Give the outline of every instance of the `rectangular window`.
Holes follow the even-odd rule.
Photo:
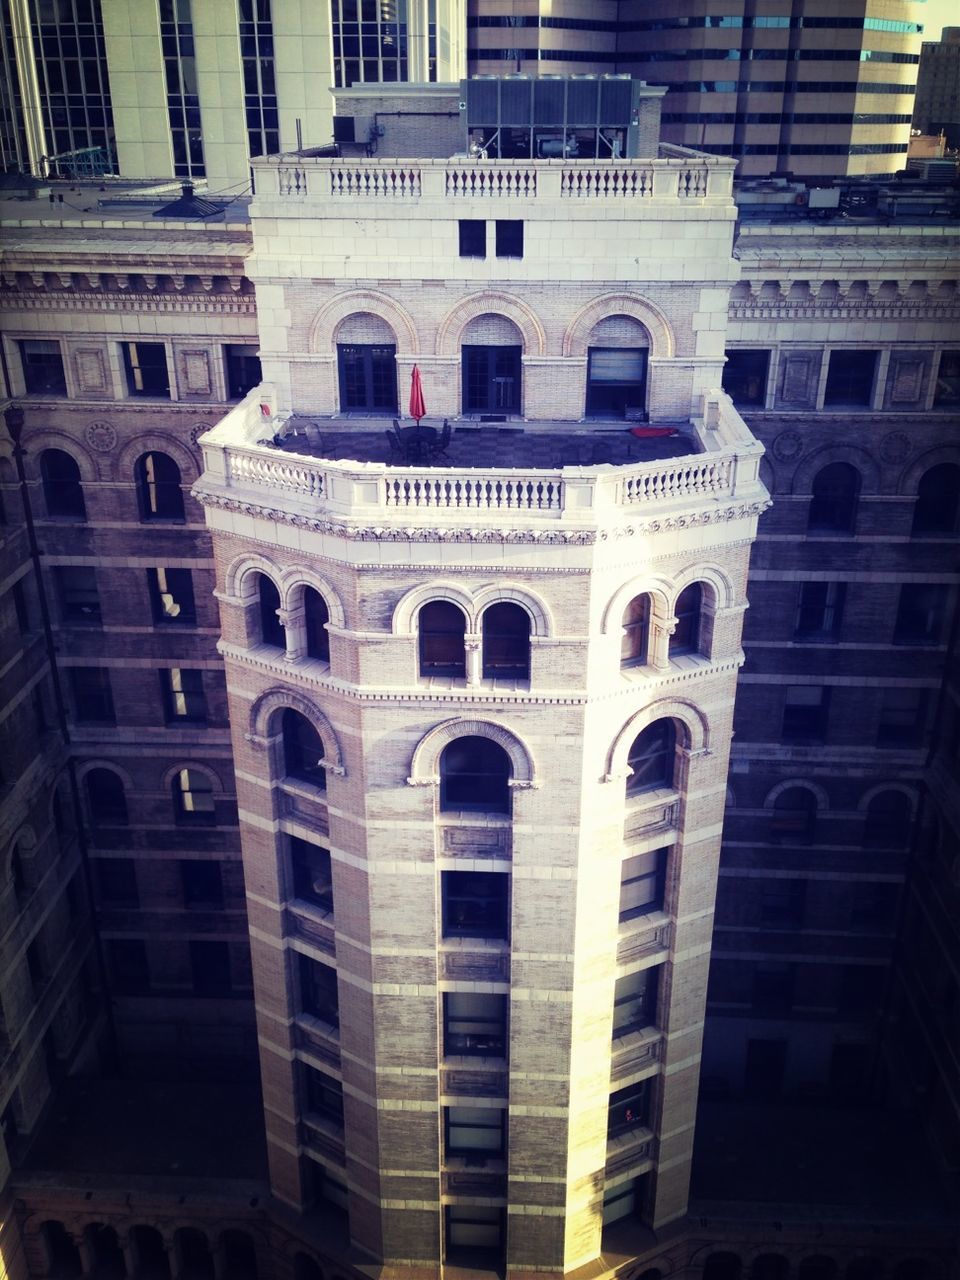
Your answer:
[[[326,911],[333,911],[332,876],[331,863],[329,851],[297,837],[290,837],[289,842],[294,896]]]
[[[95,567],[87,566],[56,566],[54,571],[62,621],[66,623],[98,625],[101,621],[101,607]]]
[[[145,941],[138,939],[108,939],[105,944],[106,958],[114,991],[119,995],[137,995],[149,992],[151,984],[149,965]]]
[[[920,744],[924,736],[928,695],[927,690],[903,687],[892,687],[883,691],[878,722],[877,747],[913,747]]]
[[[224,346],[228,399],[240,399],[262,381],[262,373],[258,347],[254,345],[243,345],[238,344]]]
[[[794,964],[757,964],[753,970],[752,1007],[756,1012],[774,1015],[786,1013],[792,1008],[795,987],[796,971]]]
[[[519,259],[523,258],[524,235],[524,225],[522,220],[497,220],[495,226],[496,254],[497,258],[515,258]]]
[[[509,876],[505,873],[445,871],[441,873],[441,884],[444,937],[507,938],[509,921]]]
[[[446,992],[443,996],[444,1053],[449,1056],[478,1056],[507,1057],[507,999],[506,995],[466,992]]]
[[[190,941],[189,950],[193,989],[196,995],[213,996],[228,995],[232,990],[229,945],[226,941]]]
[[[302,1063],[304,1100],[304,1110],[342,1127],[343,1123],[343,1091],[340,1081]]]
[[[19,343],[26,393],[56,397],[63,397],[67,395],[64,365],[59,342],[46,340],[26,340]]]
[[[773,879],[760,882],[759,918],[762,925],[774,928],[800,928],[803,923],[806,899],[807,882],[803,880],[788,880]]]
[[[874,350],[847,349],[830,351],[827,378],[824,397],[824,405],[867,406],[871,404],[875,372],[879,353]]]
[[[668,848],[661,848],[627,858],[622,865],[622,871],[619,916],[621,922],[661,909],[663,905]]]
[[[301,1009],[305,1012],[336,1028],[339,1024],[339,1012],[337,978],[336,971],[329,966],[317,962],[302,954],[298,956],[299,966]]]
[[[610,1097],[608,1116],[608,1136],[613,1137],[639,1127],[647,1126],[648,1121],[651,1093],[650,1080],[645,1080],[614,1092]]]
[[[956,406],[960,403],[960,350],[946,350],[941,353],[935,387],[933,403],[935,407]]]
[[[203,671],[194,669],[166,668],[160,671],[160,678],[165,718],[168,723],[180,722],[205,723],[207,718],[206,699],[203,686]]]
[[[486,220],[461,219],[458,224],[459,230],[459,257],[465,257],[486,258]]]
[[[722,374],[722,388],[738,406],[764,408],[770,355],[770,350],[741,349],[726,351],[726,361]]]
[[[161,343],[124,342],[121,346],[128,394],[132,396],[158,397],[169,398],[170,390],[165,344]]]
[[[478,1155],[494,1157],[501,1155],[505,1148],[505,1131],[506,1109],[502,1107],[457,1107],[444,1107],[445,1131],[445,1152],[447,1156],[458,1155]]]
[[[799,586],[794,638],[810,643],[825,643],[835,641],[839,638],[845,600],[846,584],[829,582],[803,582]]]
[[[491,1258],[502,1253],[504,1236],[504,1212],[501,1208],[468,1204],[446,1205],[446,1262],[454,1265],[460,1261],[469,1266],[483,1260],[484,1253]]]
[[[179,867],[184,905],[188,907],[207,908],[223,906],[222,871],[220,861],[190,860],[180,860]]]
[[[14,608],[19,632],[24,636],[30,633],[30,613],[27,603],[27,598],[23,578],[14,584],[11,592],[14,604]]]
[[[785,691],[781,738],[782,742],[822,742],[826,740],[830,689],[823,686],[800,685],[787,687]]]
[[[946,611],[947,588],[937,584],[921,584],[909,583],[901,587],[893,637],[894,644],[915,645],[935,645],[939,643],[942,634]]]
[[[97,858],[92,860],[99,897],[103,905],[131,907],[139,907],[139,895],[135,861],[131,859],[117,858]]]
[[[657,1010],[659,982],[663,966],[655,966],[616,980],[615,986],[613,1024],[613,1037],[616,1038],[655,1024]]]
[[[637,1217],[642,1214],[649,1185],[649,1174],[630,1180],[605,1193],[603,1201],[602,1220],[604,1226],[629,1217]]]
[[[109,671],[99,667],[75,667],[68,670],[75,716],[78,721],[116,725],[116,719]]]
[[[187,626],[196,625],[197,618],[191,570],[158,567],[146,570],[154,622],[158,624],[171,623]]]

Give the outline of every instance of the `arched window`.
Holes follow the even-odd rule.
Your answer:
[[[790,1266],[788,1260],[785,1256],[777,1254],[763,1254],[754,1259],[750,1274],[750,1280],[786,1280],[790,1270]]]
[[[259,608],[259,618],[261,638],[262,642],[281,649],[286,649],[285,629],[278,616],[277,612],[281,606],[279,591],[273,581],[267,575],[260,573],[257,577]]]
[[[282,713],[282,729],[284,772],[286,777],[307,783],[321,789],[326,788],[326,774],[321,764],[324,754],[323,744],[314,726],[301,713],[287,707]]]
[[[660,719],[644,729],[635,739],[629,751],[627,763],[630,770],[626,786],[626,793],[628,797],[657,788],[673,786],[676,738],[675,725],[670,719]]]
[[[814,837],[818,803],[816,794],[807,787],[798,786],[787,788],[778,795],[774,801],[771,818],[770,835],[772,840],[777,843],[810,844]]]
[[[482,674],[484,679],[528,680],[530,675],[530,617],[521,606],[508,602],[490,605],[482,614]]]
[[[86,518],[85,504],[79,467],[74,458],[61,449],[47,449],[40,454],[40,470],[47,515],[53,517],[67,517],[81,520]]]
[[[128,821],[128,810],[123,781],[114,771],[106,768],[94,768],[87,773],[84,780],[90,817],[94,826],[109,826],[126,825]]]
[[[651,609],[651,597],[645,594],[636,597],[630,601],[624,612],[622,624],[621,655],[621,667],[630,667],[645,664],[648,660],[648,655]]]
[[[139,458],[135,466],[135,473],[141,520],[183,520],[185,516],[180,470],[172,458],[162,452],[147,452]]]
[[[911,534],[917,536],[957,533],[960,528],[960,465],[945,463],[929,468],[919,481]]]
[[[850,463],[838,462],[825,466],[814,476],[808,520],[808,533],[850,533],[854,531],[861,480],[859,472]]]
[[[495,742],[482,736],[466,736],[449,743],[440,756],[440,807],[442,811],[467,811],[497,813],[510,813],[510,791],[508,785],[511,774],[511,762],[505,750]]]
[[[742,1272],[742,1265],[740,1257],[736,1254],[724,1251],[709,1255],[706,1260],[703,1272],[703,1280],[740,1280]]]
[[[466,674],[464,641],[466,622],[463,612],[455,605],[446,601],[434,601],[423,605],[418,614],[420,676],[441,676],[464,678]]]
[[[182,768],[174,776],[172,787],[175,814],[178,821],[194,823],[214,823],[216,817],[212,783],[206,774],[194,769]]]
[[[314,588],[306,587],[303,594],[304,621],[306,634],[306,648],[307,656],[329,662],[330,656],[328,631],[329,613],[325,600]]]
[[[911,804],[908,796],[900,791],[891,789],[877,793],[870,800],[865,813],[863,836],[863,846],[870,848],[903,848],[908,840],[911,822]]]
[[[676,619],[675,630],[669,641],[669,654],[671,658],[683,654],[700,653],[701,612],[703,591],[701,583],[697,582],[689,585],[681,592],[676,601],[674,610]]]
[[[797,1274],[797,1280],[836,1280],[838,1269],[836,1261],[831,1257],[824,1255],[812,1255],[805,1258],[800,1262]]]

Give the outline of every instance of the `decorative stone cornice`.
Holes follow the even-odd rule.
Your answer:
[[[52,290],[40,292],[10,290],[0,292],[0,305],[9,311],[14,309],[22,311],[60,311],[109,312],[116,311],[164,314],[220,314],[256,316],[256,303],[253,294],[218,294],[205,292],[177,294],[152,293],[140,294]]]

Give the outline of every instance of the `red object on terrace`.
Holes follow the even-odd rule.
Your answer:
[[[639,439],[646,439],[678,436],[680,430],[675,427],[638,426],[630,429],[630,433],[635,437]]]
[[[412,368],[409,410],[410,415],[419,423],[426,413],[426,409],[423,392],[420,373],[417,364]]]

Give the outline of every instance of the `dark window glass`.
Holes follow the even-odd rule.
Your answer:
[[[64,367],[59,342],[44,340],[27,340],[19,342],[26,393],[60,397],[67,395]]]
[[[192,574],[191,570],[159,567],[146,570],[154,623],[172,623],[188,626],[195,625],[197,620]]]
[[[169,455],[158,452],[151,452],[142,455],[136,462],[135,473],[141,520],[181,520],[185,518],[184,502],[179,467]]]
[[[486,258],[486,222],[482,220],[471,220],[460,219],[459,224],[459,256],[464,257],[471,257]]]
[[[179,860],[179,868],[184,905],[188,907],[216,907],[223,905],[223,890],[221,864],[216,860],[190,860]]]
[[[122,346],[123,360],[126,377],[128,394],[132,396],[141,396],[169,398],[170,393],[165,344],[159,343],[125,342]]]
[[[106,905],[114,906],[139,907],[139,895],[135,861],[131,859],[117,858],[97,858],[92,860],[100,900]]]
[[[647,1125],[651,1095],[649,1079],[614,1092],[610,1097],[608,1116],[608,1135],[612,1137]]]
[[[764,407],[770,355],[769,350],[742,349],[726,351],[726,362],[722,375],[722,388],[738,406],[763,408]]]
[[[240,399],[263,380],[257,345],[226,345],[225,353],[228,399]]]
[[[852,465],[839,461],[822,468],[814,478],[808,520],[808,533],[850,533],[854,531],[860,488],[860,475]]]
[[[844,350],[835,350],[830,353],[827,378],[824,397],[824,405],[844,405],[869,406],[871,401],[878,351]]]
[[[286,647],[285,629],[277,614],[281,604],[279,592],[272,580],[264,574],[257,574],[261,642],[282,649]]]
[[[424,677],[437,676],[464,678],[466,673],[464,640],[467,621],[462,611],[455,605],[446,601],[434,601],[421,606],[418,617],[420,675]]]
[[[55,571],[56,582],[62,620],[67,623],[78,623],[99,624],[101,620],[101,609],[95,569],[89,566],[56,566]]]
[[[305,1100],[305,1110],[339,1126],[343,1125],[343,1092],[341,1083],[328,1075],[302,1063]]]
[[[397,389],[396,350],[395,345],[370,344],[337,344],[340,382],[340,406],[343,411],[372,412],[386,414],[396,413],[398,404]]]
[[[137,939],[108,939],[105,943],[106,958],[115,992],[120,995],[135,995],[149,992],[151,984],[150,972],[145,941]]]
[[[111,770],[103,768],[94,768],[87,773],[84,780],[91,820],[94,826],[108,826],[125,825],[128,821],[128,810],[123,780]]]
[[[215,805],[212,785],[208,777],[197,770],[185,768],[177,771],[172,783],[172,790],[175,812],[177,821],[201,824],[213,824],[216,820]]]
[[[165,718],[168,723],[180,721],[198,723],[205,723],[207,718],[207,710],[202,671],[197,669],[165,668],[160,671],[160,679]]]
[[[909,583],[901,586],[893,638],[895,644],[924,645],[935,645],[940,642],[946,614],[947,588],[939,584]]]
[[[826,739],[830,691],[828,687],[807,685],[786,686],[784,701],[781,738],[785,742],[821,742]]]
[[[493,1157],[500,1155],[504,1151],[506,1110],[503,1106],[487,1107],[458,1107],[444,1107],[445,1121],[445,1150],[447,1155],[475,1154]]]
[[[900,791],[888,790],[874,795],[868,804],[864,819],[863,842],[866,848],[905,848],[909,836],[911,824],[911,807],[909,797]]]
[[[508,782],[511,775],[511,763],[508,755],[497,743],[481,736],[467,736],[453,741],[444,748],[440,761],[441,790],[440,807],[442,811],[471,811],[509,814],[511,808]]]
[[[116,721],[109,671],[105,668],[93,667],[74,667],[69,669],[75,716],[78,721],[115,725]]]
[[[942,352],[940,358],[935,386],[933,406],[955,406],[960,404],[960,350]]]
[[[933,467],[925,472],[919,483],[912,527],[912,535],[916,536],[957,533],[960,522],[960,465],[945,463]]]
[[[463,413],[498,415],[520,413],[521,389],[521,346],[495,346],[463,345],[462,350],[462,379]]]
[[[224,941],[190,941],[189,950],[193,990],[197,995],[210,996],[221,996],[229,994],[232,990],[229,944]]]
[[[327,911],[333,911],[332,875],[331,862],[329,851],[296,837],[290,837],[289,842],[294,896]]]
[[[31,631],[29,610],[27,604],[27,599],[23,579],[14,583],[11,592],[18,629],[23,637]]]
[[[301,1003],[301,1007],[303,1011],[335,1027],[339,1027],[339,1013],[337,975],[333,968],[315,961],[304,955],[298,955]]]
[[[792,1009],[796,979],[796,969],[794,964],[756,964],[753,973],[751,1006],[756,1012],[773,1015],[781,1015]]]
[[[619,979],[615,983],[613,1022],[613,1038],[619,1037],[655,1024],[656,1020],[659,983],[662,967],[655,966]]]
[[[815,793],[805,787],[790,787],[781,792],[774,801],[770,823],[770,837],[773,843],[792,844],[810,844],[814,839],[818,805]]]
[[[612,348],[590,347],[588,353],[586,416],[605,418],[643,417],[645,410],[645,383],[648,351],[643,348]]]
[[[927,690],[905,687],[892,687],[883,691],[878,721],[877,742],[878,747],[911,747],[919,745],[923,738],[926,722]]]
[[[522,220],[497,220],[495,225],[496,253],[497,258],[523,258],[523,248],[524,224]]]
[[[323,790],[326,786],[326,775],[321,763],[324,753],[323,744],[314,726],[301,714],[290,708],[283,710],[282,725],[284,772],[286,777],[309,784]]]
[[[797,611],[795,625],[795,639],[810,642],[828,642],[838,640],[842,621],[846,587],[844,583],[820,582],[804,582],[799,585]]]
[[[495,678],[529,680],[530,672],[530,617],[520,605],[505,602],[489,606],[482,615],[482,672],[484,680]]]
[[[669,642],[669,655],[672,658],[681,654],[700,653],[701,612],[702,608],[702,584],[693,582],[681,592],[676,601],[675,606],[676,625]]]
[[[489,872],[446,871],[441,873],[443,925],[443,936],[448,937],[460,937],[507,938],[509,930],[509,876],[503,873]]]
[[[451,992],[443,994],[444,1038],[444,1053],[451,1056],[478,1056],[505,1057],[507,1053],[507,996],[482,993]]]
[[[474,1266],[480,1263],[496,1263],[502,1254],[504,1239],[504,1210],[500,1208],[470,1204],[447,1205],[445,1209],[446,1229],[446,1262],[454,1265],[461,1263],[466,1266]]]
[[[629,602],[623,616],[621,647],[621,667],[629,667],[644,664],[648,659],[648,651],[651,609],[651,603],[649,595],[640,595]]]
[[[629,773],[626,785],[626,793],[628,797],[653,789],[673,786],[676,739],[673,721],[661,719],[644,729],[634,741],[628,754],[628,765]]]
[[[668,849],[662,848],[626,858],[622,867],[619,919],[625,921],[663,908]]]
[[[303,596],[304,618],[306,634],[307,656],[329,662],[330,657],[328,632],[329,612],[323,597],[314,589],[306,587]]]
[[[47,514],[52,517],[87,518],[79,466],[70,455],[60,449],[49,449],[40,454],[41,477]]]

